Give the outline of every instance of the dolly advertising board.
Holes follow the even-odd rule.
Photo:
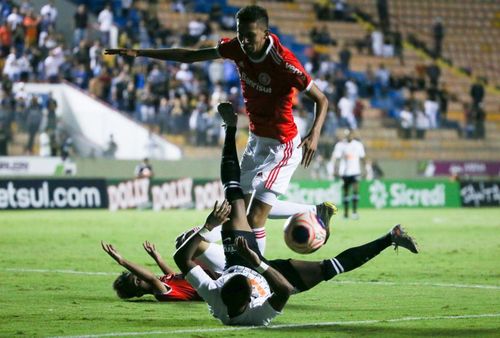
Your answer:
[[[123,181],[108,181],[109,210],[115,211],[120,209],[139,208],[152,209],[157,211],[161,210],[179,208],[188,208],[203,209],[212,208],[215,200],[223,201],[224,197],[224,192],[220,180],[195,180],[191,178],[184,178],[172,180],[152,180],[145,178]]]

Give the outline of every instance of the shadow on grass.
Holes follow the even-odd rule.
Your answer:
[[[325,334],[325,337],[335,334],[347,334],[356,337],[365,336],[370,337],[375,335],[385,337],[434,337],[438,336],[443,337],[498,337],[498,329],[490,328],[413,328],[391,327],[368,325],[334,325],[326,326],[312,326],[274,329],[265,329],[262,331],[274,331],[282,333],[288,332],[294,335],[301,335],[301,333],[305,336],[313,332],[315,335],[320,334]]]

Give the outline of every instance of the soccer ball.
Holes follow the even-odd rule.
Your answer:
[[[316,213],[310,211],[308,212],[298,213],[289,217],[285,223],[284,228],[284,239],[287,246],[294,251],[301,254],[308,254],[317,250],[322,246],[323,246],[327,238],[327,228],[319,218]]]

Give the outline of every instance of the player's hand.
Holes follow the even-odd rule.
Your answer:
[[[146,252],[154,259],[155,259],[161,256],[160,255],[158,251],[157,251],[154,243],[150,243],[149,241],[145,241],[143,244],[143,246]]]
[[[310,165],[317,149],[318,143],[318,137],[311,133],[310,132],[307,136],[306,135],[300,144],[299,144],[298,148],[302,147],[303,151],[303,155],[302,159],[301,164],[306,168]]]
[[[253,266],[257,267],[261,264],[261,260],[255,251],[249,248],[247,241],[244,237],[240,236],[238,236],[235,240],[235,244],[238,254],[244,258],[246,260]]]
[[[104,55],[117,55],[133,57],[137,57],[138,55],[138,51],[134,49],[130,49],[120,48],[118,49],[105,49],[104,51]]]
[[[227,200],[224,200],[219,206],[217,201],[216,201],[212,211],[209,215],[206,220],[205,227],[210,231],[217,226],[224,223],[228,221],[231,210],[231,206]]]
[[[101,240],[101,245],[104,251],[110,256],[117,262],[121,265],[123,261],[123,257],[120,254],[111,244],[107,244],[102,241]]]
[[[194,232],[200,230],[200,227],[195,227],[191,229],[184,232],[175,238],[175,248],[177,249],[190,237],[191,237]]]

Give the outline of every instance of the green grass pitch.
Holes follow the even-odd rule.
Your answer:
[[[140,246],[143,240],[154,241],[168,263],[172,264],[173,240],[177,234],[189,227],[203,222],[208,212],[184,210],[158,212],[148,211],[49,211],[1,212],[0,220],[0,336],[124,336],[128,335],[152,337],[173,335],[203,337],[254,336],[303,337],[426,337],[437,336],[460,337],[500,337],[500,209],[429,209],[407,210],[361,210],[360,221],[344,220],[338,216],[332,223],[332,236],[328,244],[317,252],[308,256],[295,255],[285,247],[282,237],[282,221],[269,221],[267,225],[268,240],[266,257],[271,258],[299,257],[307,259],[319,259],[332,257],[349,247],[364,243],[381,235],[394,224],[401,222],[419,242],[422,254],[414,255],[403,249],[398,254],[390,248],[358,270],[342,275],[305,293],[293,296],[282,315],[277,317],[270,328],[225,328],[209,315],[205,303],[157,303],[150,295],[133,301],[122,301],[116,297],[111,287],[114,278],[122,269],[101,250],[100,239],[113,243],[125,257],[147,266],[159,274],[159,270]]]

